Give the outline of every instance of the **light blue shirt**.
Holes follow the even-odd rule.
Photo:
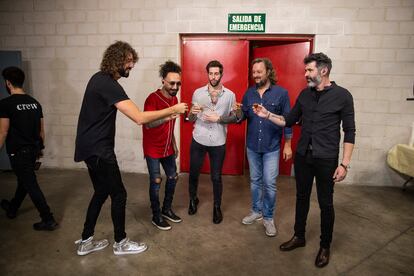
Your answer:
[[[230,90],[222,86],[222,91],[215,105],[211,103],[211,99],[208,90],[208,85],[207,85],[195,90],[192,99],[192,104],[197,104],[201,106],[203,111],[197,114],[197,119],[194,124],[193,137],[195,141],[205,146],[220,146],[226,144],[227,128],[226,124],[208,122],[202,121],[203,114],[206,114],[216,112],[219,116],[228,115],[232,111],[232,107],[235,102],[235,94]]]

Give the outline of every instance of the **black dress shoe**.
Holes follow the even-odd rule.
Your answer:
[[[325,266],[329,263],[330,251],[330,249],[328,248],[320,248],[315,261],[315,266],[321,268]]]
[[[53,231],[58,228],[59,225],[58,224],[54,219],[50,219],[52,220],[44,221],[43,220],[37,223],[34,223],[33,226],[34,230],[39,231]]]
[[[300,238],[296,236],[293,236],[290,240],[286,242],[281,244],[280,246],[280,250],[283,251],[290,251],[296,248],[301,247],[303,247],[307,244],[306,243],[305,239]]]
[[[189,215],[193,215],[196,214],[197,210],[197,206],[199,202],[198,198],[194,198],[196,199],[190,199],[189,205],[188,212]]]
[[[213,209],[213,222],[214,224],[218,224],[222,222],[223,218],[222,213],[220,207],[220,206],[215,205]]]
[[[2,209],[6,211],[6,215],[9,219],[13,219],[17,216],[17,212],[15,210],[11,209],[11,202],[7,200],[3,199],[0,204],[2,208]]]

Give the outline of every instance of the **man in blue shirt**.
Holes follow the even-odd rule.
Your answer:
[[[283,157],[285,161],[292,157],[291,143],[292,131],[289,127],[284,129],[274,124],[265,118],[258,117],[253,111],[253,107],[260,104],[275,113],[280,115],[287,114],[290,110],[290,104],[287,90],[277,85],[276,73],[270,60],[266,58],[259,58],[252,61],[252,76],[256,84],[248,89],[243,98],[242,104],[243,118],[248,120],[247,133],[247,156],[249,160],[252,203],[251,213],[247,216],[243,218],[242,223],[248,225],[263,218],[266,236],[276,236],[277,231],[273,219],[276,200],[276,179],[279,169],[280,144],[283,131],[285,135],[285,146],[283,150]]]

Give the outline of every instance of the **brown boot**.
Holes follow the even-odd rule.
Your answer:
[[[280,246],[280,250],[283,251],[290,251],[296,248],[301,247],[303,247],[307,244],[306,243],[305,239],[300,238],[296,236],[293,236],[290,240],[286,242],[281,244]]]
[[[322,247],[320,248],[315,261],[315,266],[321,268],[325,266],[329,263],[330,251],[330,249],[328,248],[322,248]]]

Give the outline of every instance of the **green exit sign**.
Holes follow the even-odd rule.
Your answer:
[[[235,14],[231,13],[232,14],[228,14],[228,32],[248,32],[261,33],[265,32],[266,14],[262,13],[256,13],[252,14],[248,13],[239,13]]]

